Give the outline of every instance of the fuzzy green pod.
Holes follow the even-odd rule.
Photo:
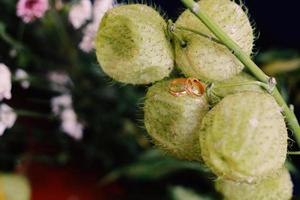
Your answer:
[[[264,179],[257,183],[253,184],[242,183],[220,179],[216,181],[216,189],[221,193],[222,193],[226,200],[284,200],[289,200],[292,198],[293,184],[288,170],[284,168],[279,171],[275,176]]]
[[[31,188],[29,183],[27,179],[23,176],[14,174],[2,173],[0,175],[0,199],[9,200],[30,200],[31,192]]]
[[[185,75],[208,81],[221,81],[229,78],[241,72],[244,66],[225,46],[210,39],[210,38],[214,36],[202,22],[188,10],[187,10],[181,14],[181,15],[176,22],[177,32],[181,39],[187,43],[183,47],[179,39],[175,40],[175,51],[176,63]],[[202,0],[198,2],[199,8],[209,15],[241,48],[244,51],[249,55],[252,53],[254,38],[252,27],[247,15],[241,7],[233,1],[229,0]],[[209,37],[204,37],[187,30],[179,29],[182,27],[192,29],[208,36]]]
[[[202,122],[199,132],[202,157],[208,167],[217,175],[226,179],[235,181],[252,183],[262,178],[269,176],[282,167],[285,161],[287,152],[287,140],[288,138],[286,126],[280,108],[272,96],[266,93],[250,92],[243,92],[227,96],[224,98],[206,114]]]
[[[195,160],[202,160],[201,157],[198,135],[196,131],[204,116],[208,111],[209,107],[205,95],[200,97],[188,95],[184,95],[176,97],[169,93],[169,85],[170,81],[163,81],[155,84],[149,88],[146,97],[144,109],[144,120],[145,126],[154,143],[166,152],[180,159]]]
[[[173,68],[174,60],[171,45],[166,36],[166,23],[159,13],[152,8],[141,4],[134,4],[130,5],[124,5],[116,7],[108,11],[102,20],[96,38],[96,52],[97,58],[104,72],[113,79],[124,83],[139,84],[146,84],[160,80],[169,75],[169,74]]]

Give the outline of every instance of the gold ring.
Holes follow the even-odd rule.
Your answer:
[[[186,87],[187,93],[191,94],[192,95],[198,96],[202,96],[205,91],[205,86],[202,82],[195,78],[188,78],[186,81]]]
[[[178,78],[173,80],[172,80],[169,85],[169,91],[172,95],[177,97],[182,95],[186,94],[187,90],[186,92],[186,78]]]

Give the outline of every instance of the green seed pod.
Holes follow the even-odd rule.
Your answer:
[[[242,183],[221,179],[216,181],[216,189],[223,194],[226,200],[284,200],[289,200],[292,198],[293,184],[289,173],[287,169],[281,169],[275,176],[264,179],[257,183],[253,184]]]
[[[130,5],[124,5],[116,7],[108,11],[101,22],[96,39],[96,54],[99,62],[104,72],[112,78],[123,83],[140,84],[146,84],[160,80],[169,75],[173,67],[174,63],[173,53],[170,43],[167,38],[165,33],[166,27],[166,23],[159,13],[152,8],[141,4],[134,4]]]
[[[202,158],[210,169],[217,175],[226,179],[235,181],[251,183],[270,175],[280,169],[285,162],[287,151],[287,132],[283,116],[280,108],[272,96],[266,93],[248,92],[244,92],[226,96],[218,104],[209,111],[203,119],[199,133]]]
[[[18,175],[13,174],[1,173],[0,176],[0,199],[7,200],[29,200],[31,195],[31,188],[28,181],[25,177]]]
[[[149,88],[146,97],[144,109],[144,116],[145,126],[154,143],[168,153],[181,159],[194,160],[202,160],[200,151],[198,135],[196,131],[204,116],[208,111],[209,107],[205,95],[199,97],[186,94],[178,97],[172,95],[169,91],[169,87],[170,81],[162,81]]]
[[[176,22],[177,32],[181,39],[187,43],[183,47],[179,39],[175,40],[175,54],[177,66],[182,70],[185,75],[208,81],[219,81],[227,79],[241,72],[244,66],[225,46],[212,40],[214,36],[201,21],[188,10],[180,16]],[[199,8],[209,15],[246,53],[250,55],[252,51],[254,38],[252,27],[247,15],[240,6],[233,1],[229,0],[202,0],[198,2]],[[182,27],[199,32],[208,36],[207,38],[186,30],[182,29]]]
[[[224,97],[228,95],[237,93],[249,91],[258,92],[265,92],[265,90],[260,86],[255,84],[254,82],[257,81],[255,78],[248,74],[244,72],[241,72],[241,73],[229,79],[227,79],[223,81],[215,82],[213,88],[212,88],[214,93],[220,97]]]

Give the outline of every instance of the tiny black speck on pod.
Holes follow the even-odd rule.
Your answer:
[[[243,92],[226,96],[214,107],[207,113],[203,119],[199,133],[202,158],[206,164],[217,176],[234,181],[252,183],[272,174],[282,167],[285,161],[287,152],[287,140],[288,138],[286,126],[280,108],[272,96],[266,93],[250,92]]]
[[[178,97],[174,96],[169,93],[169,85],[170,81],[163,81],[155,84],[149,88],[146,97],[144,109],[144,118],[145,126],[154,143],[166,152],[181,159],[194,160],[202,160],[200,150],[199,137],[197,131],[204,115],[208,112],[209,108],[205,94],[199,97],[186,94]]]
[[[223,194],[226,200],[290,200],[292,197],[293,186],[290,175],[287,169],[283,168],[278,171],[278,173],[271,177],[262,180],[257,183],[253,184],[241,183],[227,180],[223,179],[216,180],[216,189]]]
[[[183,27],[203,33],[210,37],[215,37],[201,21],[188,10],[187,10],[176,20],[177,31],[180,35],[181,39],[185,41],[188,45],[182,47],[179,41],[175,42],[175,51],[176,63],[186,76],[191,76],[202,80],[211,81],[219,81],[227,79],[241,72],[244,66],[224,45],[217,43],[210,39],[196,34],[192,32],[180,29],[179,27]],[[249,56],[252,52],[254,39],[253,30],[247,15],[240,6],[233,1],[229,0],[202,0],[198,2],[199,9],[204,11],[229,35]]]
[[[96,52],[97,58],[104,72],[113,79],[124,83],[139,84],[146,84],[160,80],[169,75],[174,65],[173,51],[171,45],[166,36],[166,23],[159,13],[152,8],[141,4],[133,4],[131,5],[122,5],[109,10],[103,18],[97,33],[96,42]]]

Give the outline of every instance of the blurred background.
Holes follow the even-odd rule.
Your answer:
[[[153,147],[143,126],[143,101],[147,86],[138,86],[124,85],[114,82],[104,75],[96,60],[92,42],[99,22],[103,14],[111,5],[111,1],[107,0],[81,1],[42,0],[0,0],[0,66],[5,64],[10,70],[12,81],[11,99],[7,94],[0,103],[0,197],[3,191],[15,194],[22,190],[19,200],[25,199],[29,192],[32,200],[166,200],[181,200],[220,199],[219,195],[214,191],[212,183],[213,175],[197,163],[178,160],[167,156]],[[297,1],[289,0],[283,2],[254,0],[245,0],[244,4],[248,7],[251,20],[255,22],[257,37],[254,59],[267,74],[277,78],[281,92],[289,103],[293,105],[299,120],[300,108],[300,33],[299,25],[300,13],[298,9]],[[179,0],[144,0],[150,5],[156,5],[168,17],[174,21],[184,9]],[[287,158],[295,164],[290,167],[295,185],[295,200],[300,194],[300,186],[297,168],[300,168],[300,157],[295,156]],[[30,6],[36,3],[41,3],[35,13],[29,10]],[[290,150],[297,150],[295,142],[290,141]],[[6,83],[0,81],[0,101],[1,99],[1,85]],[[7,199],[14,200],[15,196]]]

